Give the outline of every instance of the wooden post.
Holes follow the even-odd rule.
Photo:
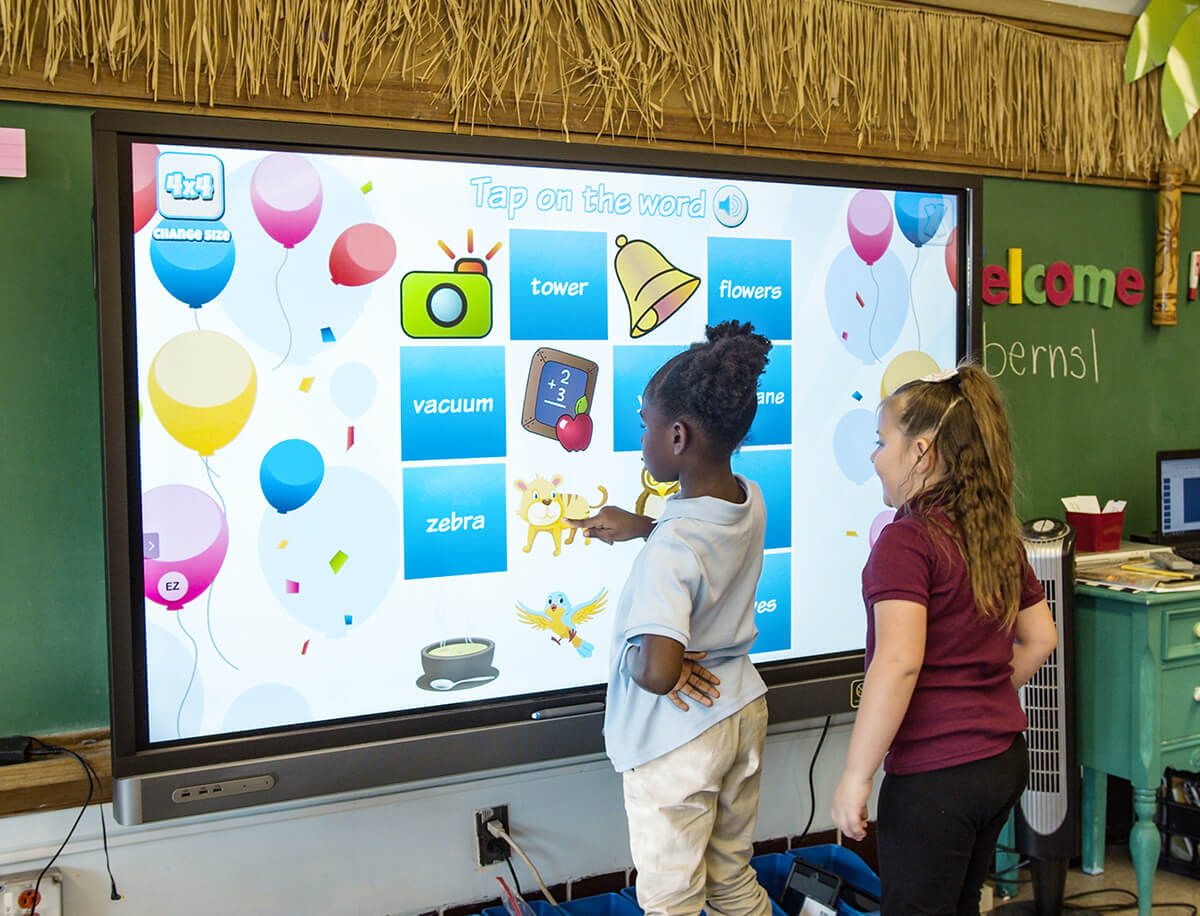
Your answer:
[[[1184,171],[1180,165],[1165,165],[1160,171],[1160,186],[1158,196],[1155,281],[1152,308],[1152,323],[1157,326],[1177,325],[1178,250],[1181,186]]]

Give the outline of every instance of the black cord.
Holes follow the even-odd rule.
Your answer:
[[[88,783],[87,795],[68,833],[52,857],[39,874],[35,884],[31,913],[35,912],[39,896],[40,882],[66,846],[91,802],[94,794],[99,792],[101,787],[100,777],[91,764],[77,752],[68,748],[48,743],[32,736],[24,736],[41,748],[40,752],[35,751],[39,756],[70,755],[82,766]],[[100,813],[105,861],[111,884],[111,900],[121,900],[111,869],[103,809],[101,804]]]
[[[1136,909],[1138,905],[1138,895],[1131,891],[1121,888],[1110,888],[1085,891],[1076,893],[1063,898],[1063,911],[1084,911],[1097,913],[1118,912]],[[1071,901],[1076,901],[1098,894],[1123,894],[1129,899],[1128,903],[1114,902],[1083,906],[1072,905]],[[1158,902],[1151,904],[1151,909],[1166,908],[1173,908],[1184,909],[1193,916],[1198,916],[1198,911],[1196,906],[1190,903],[1182,902]]]
[[[808,774],[808,783],[810,791],[810,813],[809,818],[803,831],[795,841],[797,847],[808,833],[815,815],[815,796],[814,773],[817,760],[831,723],[831,715],[827,715],[824,724],[820,738],[811,758]]]
[[[514,883],[513,890],[517,896],[522,896],[519,881],[514,867],[512,861],[511,850],[509,855],[505,860],[508,867]]]

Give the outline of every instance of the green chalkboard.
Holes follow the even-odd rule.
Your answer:
[[[0,733],[54,733],[108,725],[108,695],[96,308],[92,286],[90,213],[92,204],[90,110],[1,103],[0,126],[26,129],[28,178],[0,178],[0,274],[3,296],[0,336],[0,653]]]
[[[1137,306],[1070,303],[1061,307],[1025,303],[981,306],[986,339],[985,366],[1007,395],[1018,467],[1018,512],[1023,519],[1047,514],[1062,518],[1061,496],[1084,493],[1127,500],[1125,534],[1155,529],[1154,456],[1157,450],[1200,446],[1200,302],[1186,302],[1186,253],[1200,246],[1200,198],[1185,194],[1181,229],[1179,325],[1155,328],[1150,321],[1158,198],[1153,191],[1013,180],[984,180],[984,264],[1007,265],[1008,248],[1021,247],[1024,266],[1057,262],[1111,269],[1136,268],[1145,279],[1146,292]]]

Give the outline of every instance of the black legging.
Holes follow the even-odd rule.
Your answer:
[[[883,895],[882,916],[978,916],[980,891],[990,868],[997,838],[1025,786],[1028,773],[1028,753],[1023,735],[1018,734],[1009,749],[996,756],[952,767],[908,775],[886,775],[881,786],[878,808],[878,854]]]

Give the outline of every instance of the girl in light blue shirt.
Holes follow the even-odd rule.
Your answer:
[[[645,536],[647,543],[636,559],[617,606],[605,719],[606,750],[622,778],[639,905],[649,914],[696,914],[706,907],[712,916],[769,916],[772,907],[749,864],[756,820],[766,722],[765,685],[747,656],[755,640],[754,599],[762,564],[766,512],[758,485],[733,473],[729,459],[747,433],[756,413],[758,384],[771,344],[748,324],[730,321],[706,329],[707,340],[670,359],[650,380],[643,395],[643,461],[658,482],[680,481],[658,522],[611,506],[575,524],[605,543]]]

